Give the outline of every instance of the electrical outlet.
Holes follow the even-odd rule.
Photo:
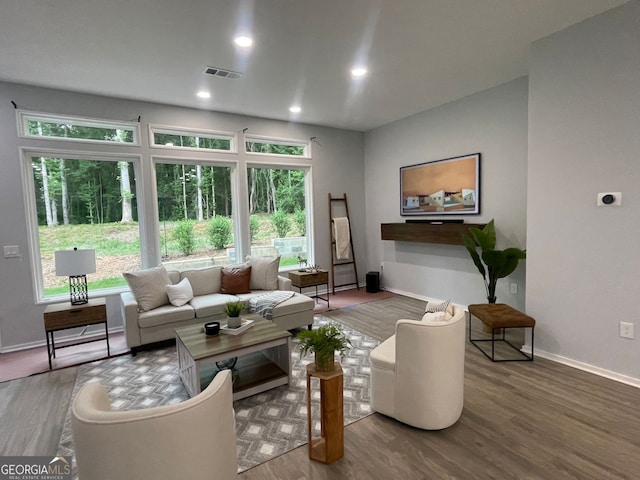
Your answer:
[[[620,332],[620,337],[624,338],[633,339],[634,337],[634,324],[629,322],[620,322],[619,326]]]
[[[19,246],[15,245],[11,245],[7,246],[4,246],[4,258],[15,258],[20,257],[20,253]]]
[[[515,283],[511,283],[510,286],[510,293],[513,294],[517,294],[518,292],[518,285]]]

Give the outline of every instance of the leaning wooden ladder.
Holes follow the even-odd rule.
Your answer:
[[[331,251],[331,277],[332,291],[335,296],[335,288],[352,285],[356,285],[357,289],[359,290],[358,276],[357,272],[355,254],[353,246],[353,240],[346,193],[341,197],[332,197],[330,192],[328,195],[329,213],[329,231]],[[343,205],[346,219],[349,221],[349,227],[350,255],[351,260],[347,261],[337,260],[336,245],[333,226],[334,218],[334,204]],[[355,278],[353,282],[336,285],[335,280],[335,267],[347,266],[352,265]]]

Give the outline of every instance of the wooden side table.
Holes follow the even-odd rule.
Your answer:
[[[300,293],[302,293],[302,289],[308,287],[315,287],[315,295],[311,296],[311,298],[323,300],[327,302],[327,307],[329,307],[329,290],[328,271],[323,270],[319,270],[316,272],[310,272],[290,271],[288,274],[293,286],[298,287]],[[326,297],[321,297],[318,293],[318,286],[326,284]]]
[[[313,363],[307,367],[307,401],[309,458],[324,463],[331,463],[343,457],[344,453],[344,430],[343,397],[343,374],[342,367],[338,364],[333,372],[317,372]],[[320,409],[321,437],[314,439],[312,437],[311,392],[311,377],[319,378],[320,384]]]
[[[55,345],[54,332],[71,328],[86,327],[97,324],[104,324],[105,328],[105,338],[96,338],[57,347],[64,348],[91,342],[106,340],[107,352],[107,356],[110,357],[110,349],[109,342],[106,309],[106,298],[97,298],[95,299],[90,299],[87,304],[79,305],[73,305],[69,302],[57,304],[51,304],[46,307],[44,313],[44,324],[47,341],[47,348],[49,364],[49,368],[52,369],[52,358],[55,358]]]

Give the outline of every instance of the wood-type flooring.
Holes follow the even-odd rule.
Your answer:
[[[640,479],[640,389],[540,358],[530,362],[492,363],[467,341],[465,368],[465,394],[464,411],[456,425],[441,431],[424,431],[407,426],[379,414],[373,414],[345,428],[345,456],[329,466],[309,459],[306,445],[240,474],[239,480],[276,479],[298,480],[347,479],[463,479],[538,479],[543,480],[582,479]],[[54,455],[74,381],[76,367],[0,384],[0,455]],[[424,310],[424,301],[399,296],[323,314],[382,341],[393,333],[395,321],[400,318],[419,318]]]

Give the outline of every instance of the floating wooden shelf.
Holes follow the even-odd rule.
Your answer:
[[[445,223],[441,224],[427,223],[383,223],[381,226],[381,240],[387,240],[413,242],[445,244],[454,245],[463,245],[462,236],[468,232],[469,228],[474,227],[482,229],[486,224],[457,223]]]

